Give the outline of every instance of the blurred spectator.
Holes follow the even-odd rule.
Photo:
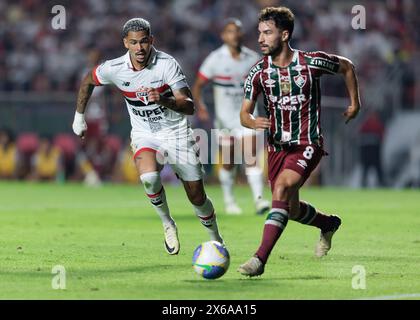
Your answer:
[[[19,161],[18,178],[21,179],[27,178],[31,171],[32,161],[32,157],[38,148],[39,142],[38,136],[36,133],[26,132],[20,134],[17,139],[17,147],[19,155]]]
[[[9,129],[0,129],[0,179],[12,179],[18,177],[19,161],[19,155],[17,147],[15,143],[14,133]]]
[[[385,186],[381,158],[382,141],[384,133],[384,126],[377,111],[370,111],[363,121],[359,130],[360,136],[359,135],[360,143],[360,159],[362,167],[362,186],[367,187],[368,176],[370,169],[374,169],[379,187],[380,186]]]
[[[32,170],[30,178],[33,180],[48,181],[54,181],[61,182],[64,180],[63,163],[63,159],[62,154],[59,148],[53,145],[52,138],[48,136],[44,136],[40,138],[39,148],[33,156],[32,163]]]
[[[50,10],[55,2],[41,0],[21,1],[3,0],[0,9],[0,20],[2,24],[0,35],[0,70],[0,89],[32,91],[76,91],[82,66],[91,67],[94,51],[99,51],[104,59],[122,53],[121,36],[121,25],[128,19],[138,15],[147,19],[155,26],[152,32],[159,41],[159,49],[173,53],[190,79],[194,76],[200,63],[208,52],[220,45],[218,31],[223,20],[230,16],[236,16],[243,21],[246,37],[245,45],[257,50],[257,17],[260,8],[269,5],[283,5],[291,7],[296,14],[295,44],[305,50],[316,49],[340,53],[352,59],[357,66],[375,63],[370,57],[372,53],[380,58],[382,69],[392,65],[396,55],[403,54],[405,63],[416,61],[415,55],[419,50],[420,28],[417,1],[400,1],[361,0],[357,4],[365,6],[368,17],[366,30],[351,30],[351,10],[354,3],[344,1],[322,0],[283,1],[263,0],[248,1],[198,0],[155,1],[119,0],[109,2],[101,0],[83,0],[65,1],[67,20],[66,30],[53,30],[51,26],[51,15]],[[359,68],[358,75],[364,78],[364,70]]]
[[[55,136],[54,141],[54,145],[61,151],[63,168],[64,180],[69,179],[73,174],[75,170],[76,162],[76,155],[78,151],[78,143],[76,142],[78,138],[72,134],[61,133]]]

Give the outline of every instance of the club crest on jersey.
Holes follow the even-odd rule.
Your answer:
[[[293,79],[297,86],[301,88],[305,85],[307,78],[307,76],[305,75],[298,75],[293,78]]]
[[[148,97],[147,90],[143,88],[141,88],[136,91],[136,97],[142,102],[146,105],[148,104]]]

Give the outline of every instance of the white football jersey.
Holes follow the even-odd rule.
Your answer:
[[[165,96],[172,96],[172,90],[176,90],[188,86],[185,75],[176,60],[171,56],[152,47],[150,56],[146,67],[139,71],[134,69],[128,52],[123,56],[112,60],[108,60],[94,68],[93,73],[93,78],[97,85],[101,85],[114,84],[121,92],[124,96],[129,115],[132,128],[132,135],[136,133],[151,135],[168,136],[180,136],[187,135],[189,131],[189,123],[187,117],[183,114],[179,113],[160,105],[148,102],[146,88],[150,87],[157,88],[160,93]]]
[[[214,100],[216,120],[216,126],[220,129],[224,128],[231,129],[242,128],[239,116],[244,92],[243,89],[244,82],[251,67],[260,59],[260,55],[248,48],[243,46],[240,55],[239,59],[234,59],[231,54],[227,45],[223,45],[209,54],[200,67],[198,75],[206,80],[211,80],[213,84]]]

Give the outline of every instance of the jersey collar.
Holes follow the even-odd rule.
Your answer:
[[[146,68],[151,64],[155,64],[157,59],[157,51],[154,46],[152,46],[150,55],[145,67]],[[134,71],[138,71],[133,66],[131,61],[129,52],[127,51],[124,58],[127,66],[130,69]]]
[[[272,60],[272,56],[270,54],[268,57],[268,62],[270,66],[273,66],[279,68],[287,68],[294,64],[299,62],[299,54],[298,50],[294,49],[292,60],[291,62],[288,66],[284,67],[279,67],[273,64]]]

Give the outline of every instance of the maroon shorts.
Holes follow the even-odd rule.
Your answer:
[[[325,153],[322,147],[313,144],[311,145],[295,145],[278,152],[272,151],[268,152],[268,177],[271,188],[273,191],[274,183],[278,176],[283,170],[288,169],[295,171],[304,178],[302,184],[307,180],[311,173],[316,167]]]

